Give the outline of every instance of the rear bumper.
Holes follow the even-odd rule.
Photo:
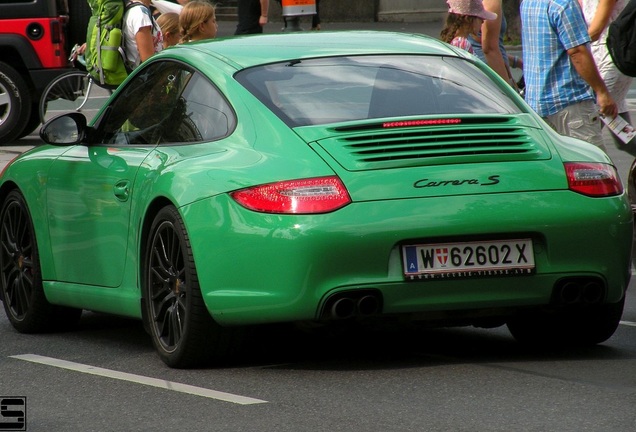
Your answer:
[[[354,203],[334,213],[310,216],[266,215],[248,211],[237,205],[225,195],[196,203],[183,209],[192,244],[202,291],[208,310],[219,323],[230,325],[319,319],[327,298],[335,293],[362,290],[374,290],[380,294],[383,314],[399,314],[442,315],[456,311],[510,310],[551,304],[555,285],[565,278],[592,278],[602,281],[604,288],[602,302],[615,303],[622,299],[630,278],[631,270],[632,214],[625,196],[599,199],[592,199],[567,191],[503,194]],[[499,236],[520,236],[531,236],[535,250],[536,273],[532,275],[406,281],[402,269],[401,244],[406,242],[443,241],[457,239],[487,239]]]

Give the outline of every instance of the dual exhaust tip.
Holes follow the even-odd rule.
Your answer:
[[[324,304],[321,315],[321,319],[332,319],[341,320],[358,317],[368,317],[382,313],[382,296],[379,291],[373,290],[354,291],[337,293],[329,297]],[[606,287],[601,279],[592,277],[564,278],[556,284],[553,292],[552,303],[562,305],[593,305],[600,304],[604,301],[606,294]]]
[[[602,281],[597,278],[573,278],[560,281],[555,287],[553,298],[553,303],[564,305],[568,305],[585,304],[590,305],[602,303],[605,299],[606,291],[605,287]]]
[[[321,316],[324,319],[345,319],[357,317],[366,317],[375,315],[380,313],[382,308],[382,298],[380,293],[375,291],[366,290],[364,291],[356,291],[340,293],[335,294],[328,298],[323,309]]]

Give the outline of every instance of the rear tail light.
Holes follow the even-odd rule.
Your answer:
[[[63,39],[62,34],[63,36],[63,31],[61,23],[57,20],[52,20],[50,23],[51,38],[51,42],[54,43],[62,43]]]
[[[597,163],[564,163],[566,171],[569,189],[575,192],[594,197],[604,197],[618,195],[623,192],[623,187],[615,168],[609,164]]]
[[[351,202],[350,196],[339,178],[335,176],[285,181],[257,186],[232,192],[231,196],[237,203],[246,208],[259,212],[285,214],[315,214],[332,212],[345,206]]]

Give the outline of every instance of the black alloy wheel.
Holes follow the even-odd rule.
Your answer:
[[[78,309],[52,305],[47,301],[43,289],[38,250],[32,220],[23,196],[15,189],[7,195],[0,213],[0,272],[2,297],[6,314],[14,328],[23,333],[35,333],[67,328],[77,323],[82,311]]]
[[[201,293],[193,256],[185,226],[177,210],[170,205],[159,211],[152,224],[146,250],[144,270],[144,302],[146,310],[144,316],[146,326],[149,330],[155,347],[161,359],[170,367],[183,368],[205,365],[212,361],[224,358],[229,351],[230,331],[222,328],[214,322],[205,305]]]

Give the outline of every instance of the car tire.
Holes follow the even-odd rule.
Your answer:
[[[144,326],[148,329],[157,352],[162,360],[169,366],[175,368],[187,368],[207,365],[213,362],[227,360],[236,347],[239,339],[237,330],[229,328],[223,328],[214,322],[204,303],[200,288],[193,255],[185,226],[177,210],[172,206],[166,206],[158,212],[152,223],[145,250],[143,288]]]
[[[39,108],[39,103],[33,103],[31,109],[30,115],[26,125],[23,130],[18,137],[19,138],[25,137],[30,134],[38,128],[41,123],[40,119]]]
[[[54,330],[64,330],[76,324],[83,310],[49,304],[43,289],[38,249],[31,217],[23,196],[19,191],[13,190],[7,195],[0,212],[0,262],[1,294],[6,315],[14,328],[23,333],[33,333],[46,332]]]
[[[508,321],[507,326],[512,335],[518,342],[535,347],[584,346],[591,346],[604,342],[613,335],[619,324],[622,315],[625,298],[619,302],[612,304],[582,306],[578,309],[562,310],[557,313],[539,312],[521,314]]]
[[[632,263],[633,267],[636,267],[636,159],[634,159],[631,164],[628,173],[627,190],[633,217],[633,223],[632,250]]]
[[[32,103],[31,98],[27,84],[17,71],[6,63],[0,62],[0,144],[6,144],[16,139],[21,134],[28,122],[31,114]]]

